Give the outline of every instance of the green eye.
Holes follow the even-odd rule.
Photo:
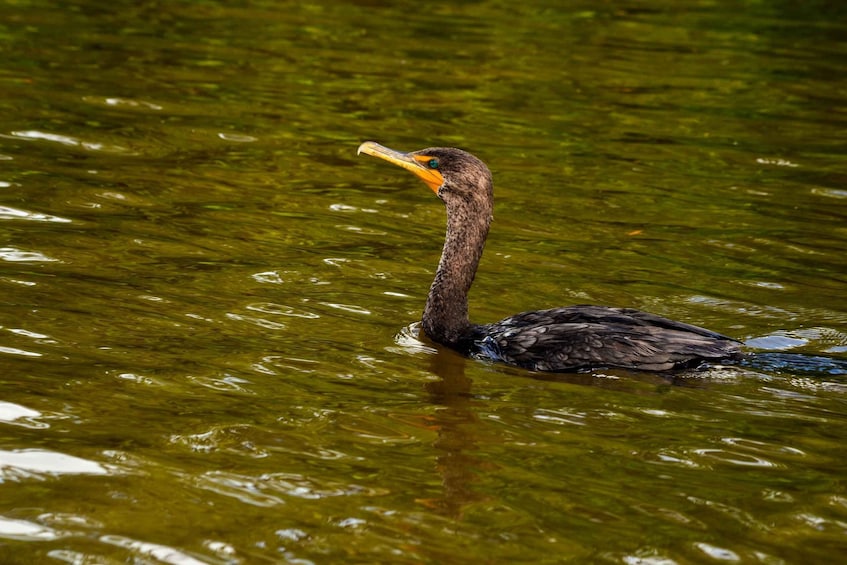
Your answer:
[[[434,169],[438,169],[439,164],[437,159],[432,159],[430,160],[429,160],[427,164],[428,164],[429,168]]]

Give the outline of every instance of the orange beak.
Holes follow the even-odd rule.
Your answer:
[[[430,189],[437,194],[439,188],[443,185],[444,181],[443,177],[438,170],[430,168],[426,165],[431,159],[431,157],[420,155],[415,155],[399,152],[388,148],[371,141],[366,141],[359,146],[357,154],[364,153],[387,161],[410,171],[420,178]]]

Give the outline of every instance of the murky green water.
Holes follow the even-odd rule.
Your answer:
[[[415,327],[443,239],[443,207],[409,174],[354,153],[369,138],[403,150],[445,143],[472,150],[491,165],[497,188],[495,223],[471,299],[474,320],[490,321],[524,309],[588,302],[639,307],[737,336],[758,348],[847,357],[847,12],[834,3],[744,2],[501,3],[135,3],[6,2],[0,14],[0,563],[363,563],[384,562],[833,563],[847,552],[847,377],[817,364],[726,368],[671,380],[655,375],[605,371],[552,378],[466,360],[416,339]]]

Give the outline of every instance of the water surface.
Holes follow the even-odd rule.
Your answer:
[[[11,563],[268,563],[385,562],[832,563],[847,551],[846,377],[836,364],[847,357],[847,157],[847,13],[830,3],[745,2],[639,3],[462,3],[452,6],[370,2],[303,4],[277,2],[156,4],[34,1],[0,6],[0,90],[0,561]],[[553,377],[464,359],[419,337],[416,326],[443,238],[444,209],[427,188],[405,172],[354,153],[366,138],[407,151],[431,145],[459,145],[491,164],[497,197],[493,229],[471,298],[472,318],[484,323],[526,309],[585,302],[638,307],[736,336],[758,351],[800,353],[836,360],[796,364],[791,357],[673,377],[609,370]]]

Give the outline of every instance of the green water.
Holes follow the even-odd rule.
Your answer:
[[[418,338],[416,326],[443,238],[444,209],[423,184],[401,170],[354,153],[367,138],[404,150],[452,144],[475,152],[493,168],[497,200],[493,228],[471,298],[472,318],[483,323],[526,309],[587,302],[642,308],[739,337],[759,349],[847,358],[847,12],[835,3],[744,2],[354,3],[223,2],[140,3],[118,2],[5,2],[0,13],[0,563],[514,563],[834,563],[847,553],[847,376],[815,364],[721,368],[676,378],[612,371],[550,377],[464,359]]]

